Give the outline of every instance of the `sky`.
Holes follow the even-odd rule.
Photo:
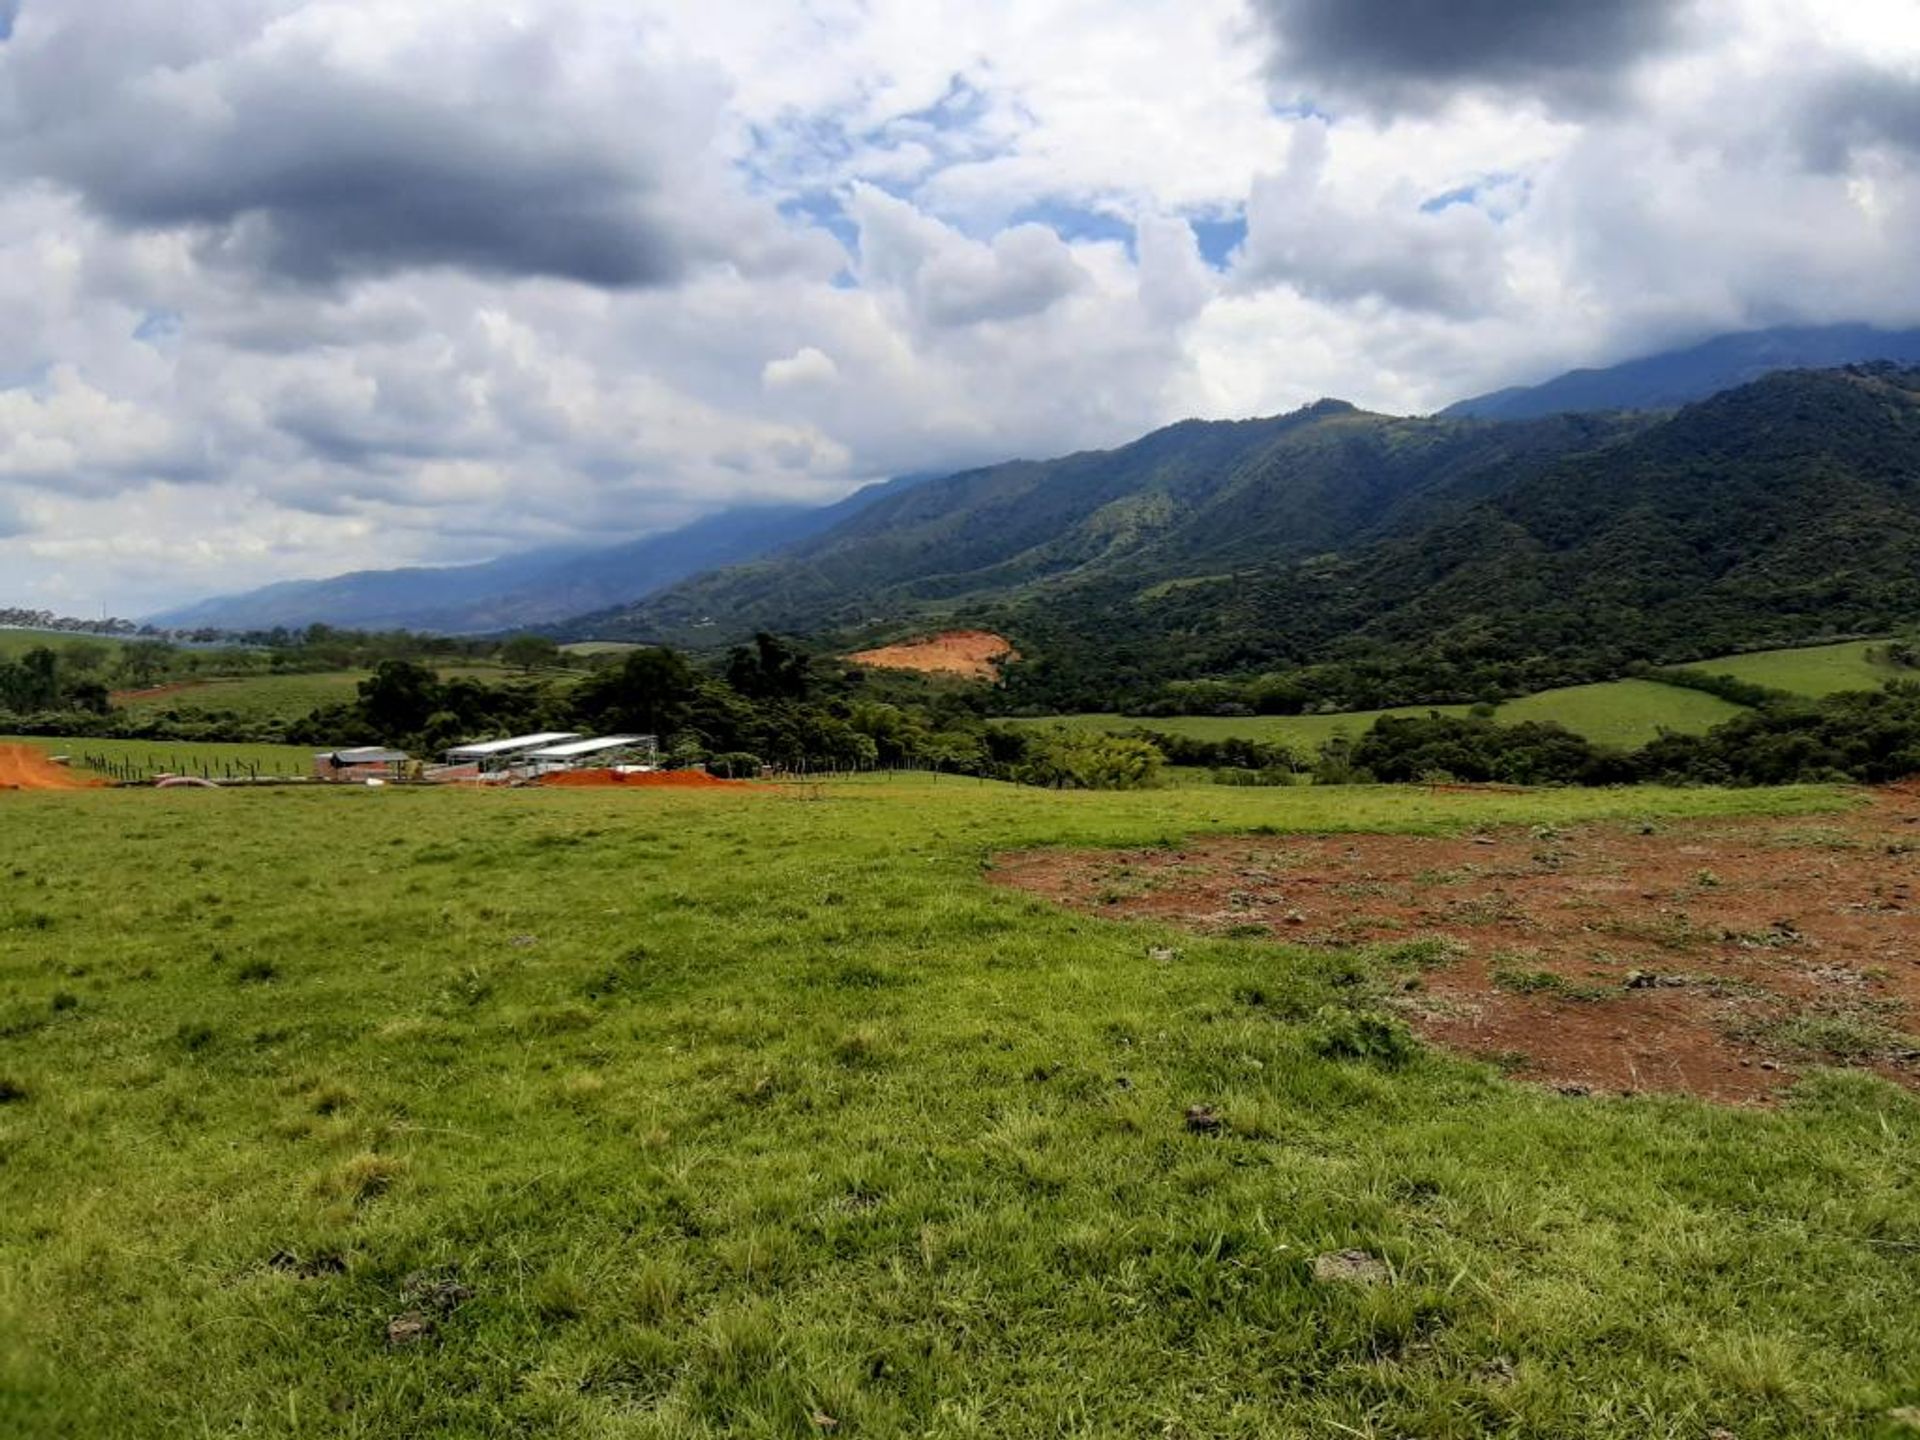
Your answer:
[[[528,547],[630,539],[733,504],[830,501],[876,478],[1117,444],[1173,419],[1280,413],[1326,395],[1399,414],[1732,330],[1790,323],[1920,324],[1920,0],[679,0],[0,0],[0,604],[136,616],[177,601],[362,567],[466,562]]]

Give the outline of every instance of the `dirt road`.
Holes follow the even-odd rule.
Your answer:
[[[0,790],[64,790],[92,788],[100,782],[76,775],[65,767],[55,764],[44,751],[32,746],[20,744],[0,744]]]

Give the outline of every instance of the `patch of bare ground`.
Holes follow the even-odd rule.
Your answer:
[[[976,630],[954,630],[915,640],[853,653],[846,658],[855,663],[875,668],[898,669],[992,681],[999,678],[1001,664],[1021,658],[1007,639],[991,632]]]
[[[1685,1092],[1723,1102],[1766,1102],[1808,1065],[1860,1066],[1920,1090],[1920,785],[1874,791],[1866,805],[1834,816],[1496,830],[1443,837],[1362,834],[1201,838],[1175,850],[1022,852],[999,856],[992,879],[1096,914],[1152,918],[1215,934],[1267,935],[1295,944],[1350,946],[1438,937],[1433,963],[1392,1002],[1428,1039],[1570,1092]]]

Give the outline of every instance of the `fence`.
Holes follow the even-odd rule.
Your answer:
[[[258,783],[263,781],[309,778],[295,760],[269,761],[265,766],[254,760],[173,754],[155,751],[147,754],[143,760],[132,756],[113,757],[84,753],[78,756],[81,766],[124,783],[136,783],[164,775],[177,775],[233,783]]]

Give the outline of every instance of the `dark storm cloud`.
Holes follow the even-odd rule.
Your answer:
[[[1882,145],[1920,155],[1920,80],[1884,71],[1861,68],[1838,73],[1814,87],[1798,118],[1797,133],[1807,163],[1816,170],[1832,173],[1849,169],[1854,151]]]
[[[1606,100],[1624,69],[1673,43],[1686,0],[1254,0],[1276,37],[1276,77],[1314,99],[1325,93],[1380,111],[1431,110],[1461,91],[1493,89],[1534,94],[1561,108],[1587,109]]]
[[[210,256],[306,282],[438,264],[507,275],[549,275],[610,287],[667,285],[696,261],[729,251],[767,227],[695,161],[709,140],[718,97],[696,77],[648,74],[637,65],[583,86],[550,36],[482,26],[443,56],[422,55],[418,67],[344,59],[318,36],[287,41],[268,30],[272,10],[258,11],[255,27],[204,35],[207,47],[182,64],[180,33],[116,26],[113,13],[84,3],[20,34],[0,52],[0,98],[14,134],[0,151],[6,170],[72,187],[97,214],[124,228],[196,228]]]

